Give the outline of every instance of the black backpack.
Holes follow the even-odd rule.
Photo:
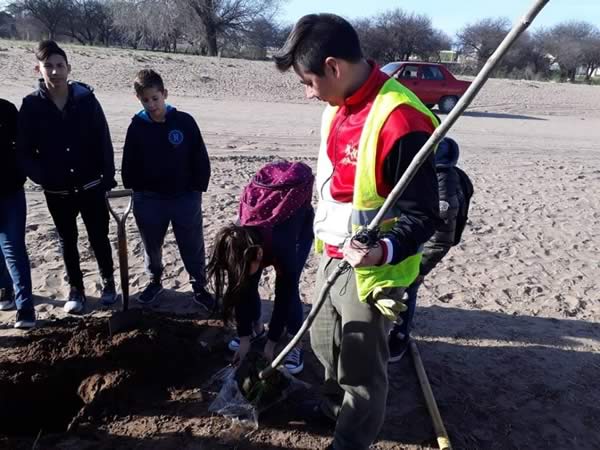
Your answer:
[[[453,245],[457,245],[461,240],[462,234],[467,223],[471,197],[473,196],[474,190],[473,184],[468,176],[464,171],[457,167],[453,167],[458,176],[458,189],[457,193],[459,204],[457,215],[455,233]]]

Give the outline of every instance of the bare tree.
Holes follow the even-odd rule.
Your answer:
[[[423,59],[427,59],[431,57],[439,58],[439,50],[450,49],[451,39],[441,31],[433,28],[429,17],[405,12],[400,9],[393,9],[382,13],[371,18],[357,20],[354,24],[361,39],[364,53],[368,56],[382,62],[397,60],[407,60],[415,55]]]
[[[115,0],[110,3],[115,27],[123,44],[137,48],[141,47],[153,50],[176,51],[179,40],[183,38],[190,27],[189,11],[182,9],[181,5],[175,0]]]
[[[16,24],[16,20],[14,16],[5,11],[0,11],[0,38],[12,38],[17,35]]]
[[[111,14],[113,18],[115,29],[119,35],[119,44],[137,49],[140,45],[146,32],[146,26],[143,17],[143,6],[141,1],[132,0],[115,0],[110,3]]]
[[[245,40],[252,45],[265,48],[277,45],[280,32],[278,24],[266,17],[260,16],[249,23],[244,34]]]
[[[17,0],[8,6],[12,11],[23,12],[38,20],[44,27],[48,34],[48,39],[55,39],[56,35],[60,28],[64,23],[70,8],[70,0]]]
[[[473,55],[476,59],[478,66],[482,66],[492,54],[509,31],[511,27],[509,19],[503,18],[486,18],[472,24],[468,24],[457,33],[457,43],[460,51],[467,55]]]
[[[113,22],[108,5],[105,1],[95,0],[71,0],[70,3],[69,13],[65,21],[65,34],[72,37],[83,44],[93,44],[99,41],[106,43],[109,39],[110,29],[112,28]]]
[[[583,59],[583,63],[586,69],[585,80],[589,81],[594,73],[600,66],[600,32],[597,28],[583,43],[583,50],[582,55]]]
[[[268,18],[272,17],[277,10],[280,0],[178,0],[181,5],[190,8],[196,15],[199,20],[200,29],[206,43],[206,51],[209,56],[217,56],[219,48],[219,38],[233,31],[242,32],[246,31],[251,23],[261,16]]]
[[[597,66],[595,60],[596,51],[598,46],[598,37],[599,33],[598,28],[591,24],[586,22],[576,21],[569,21],[557,25],[543,32],[544,47],[554,62],[558,64],[560,68],[561,79],[567,79],[571,81],[575,81],[577,70],[579,66],[586,66],[587,72],[591,75]]]

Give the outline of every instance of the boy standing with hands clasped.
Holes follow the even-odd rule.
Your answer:
[[[209,311],[214,307],[214,298],[206,291],[205,252],[203,233],[202,192],[206,191],[210,176],[210,165],[206,148],[200,131],[193,117],[165,103],[168,94],[160,74],[150,69],[144,69],[137,74],[134,84],[136,95],[144,109],[134,116],[127,132],[123,154],[122,177],[124,186],[133,190],[134,214],[145,249],[145,265],[150,281],[138,298],[140,304],[152,304],[162,291],[162,247],[169,224],[172,224],[173,230],[183,263],[190,276],[195,303]]]
[[[49,211],[55,224],[66,268],[70,291],[64,310],[68,313],[82,313],[86,300],[78,247],[78,234],[77,217],[81,215],[87,231],[89,241],[96,257],[102,278],[101,302],[106,305],[116,303],[117,297],[113,275],[112,252],[108,236],[109,228],[109,215],[105,200],[105,193],[116,186],[113,149],[108,126],[102,109],[91,88],[83,83],[68,80],[71,69],[65,51],[53,41],[47,40],[39,43],[36,53],[38,63],[34,68],[41,77],[38,89],[24,98],[18,119],[17,154],[28,177],[43,188]]]

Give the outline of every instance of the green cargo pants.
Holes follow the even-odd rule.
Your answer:
[[[350,271],[339,276],[332,288],[311,329],[311,347],[325,369],[325,377],[323,389],[324,398],[321,404],[324,413],[336,419],[334,442],[334,450],[366,450],[375,440],[384,422],[388,385],[387,366],[389,357],[388,334],[393,323],[384,318],[376,308],[371,305],[360,302],[358,298],[354,272]],[[336,268],[339,261],[323,255],[318,271],[317,280],[317,296],[328,277]],[[388,298],[401,299],[404,288],[394,288],[385,292]]]

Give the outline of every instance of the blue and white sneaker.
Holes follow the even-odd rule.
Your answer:
[[[239,337],[234,337],[228,344],[229,351],[236,352],[239,350],[240,346],[240,341]],[[250,341],[251,343],[252,344],[266,337],[266,330],[264,326],[261,332],[257,334],[254,332],[252,333]]]
[[[296,347],[291,350],[287,356],[285,360],[283,366],[287,369],[289,373],[295,375],[303,371],[304,365],[304,350]]]

